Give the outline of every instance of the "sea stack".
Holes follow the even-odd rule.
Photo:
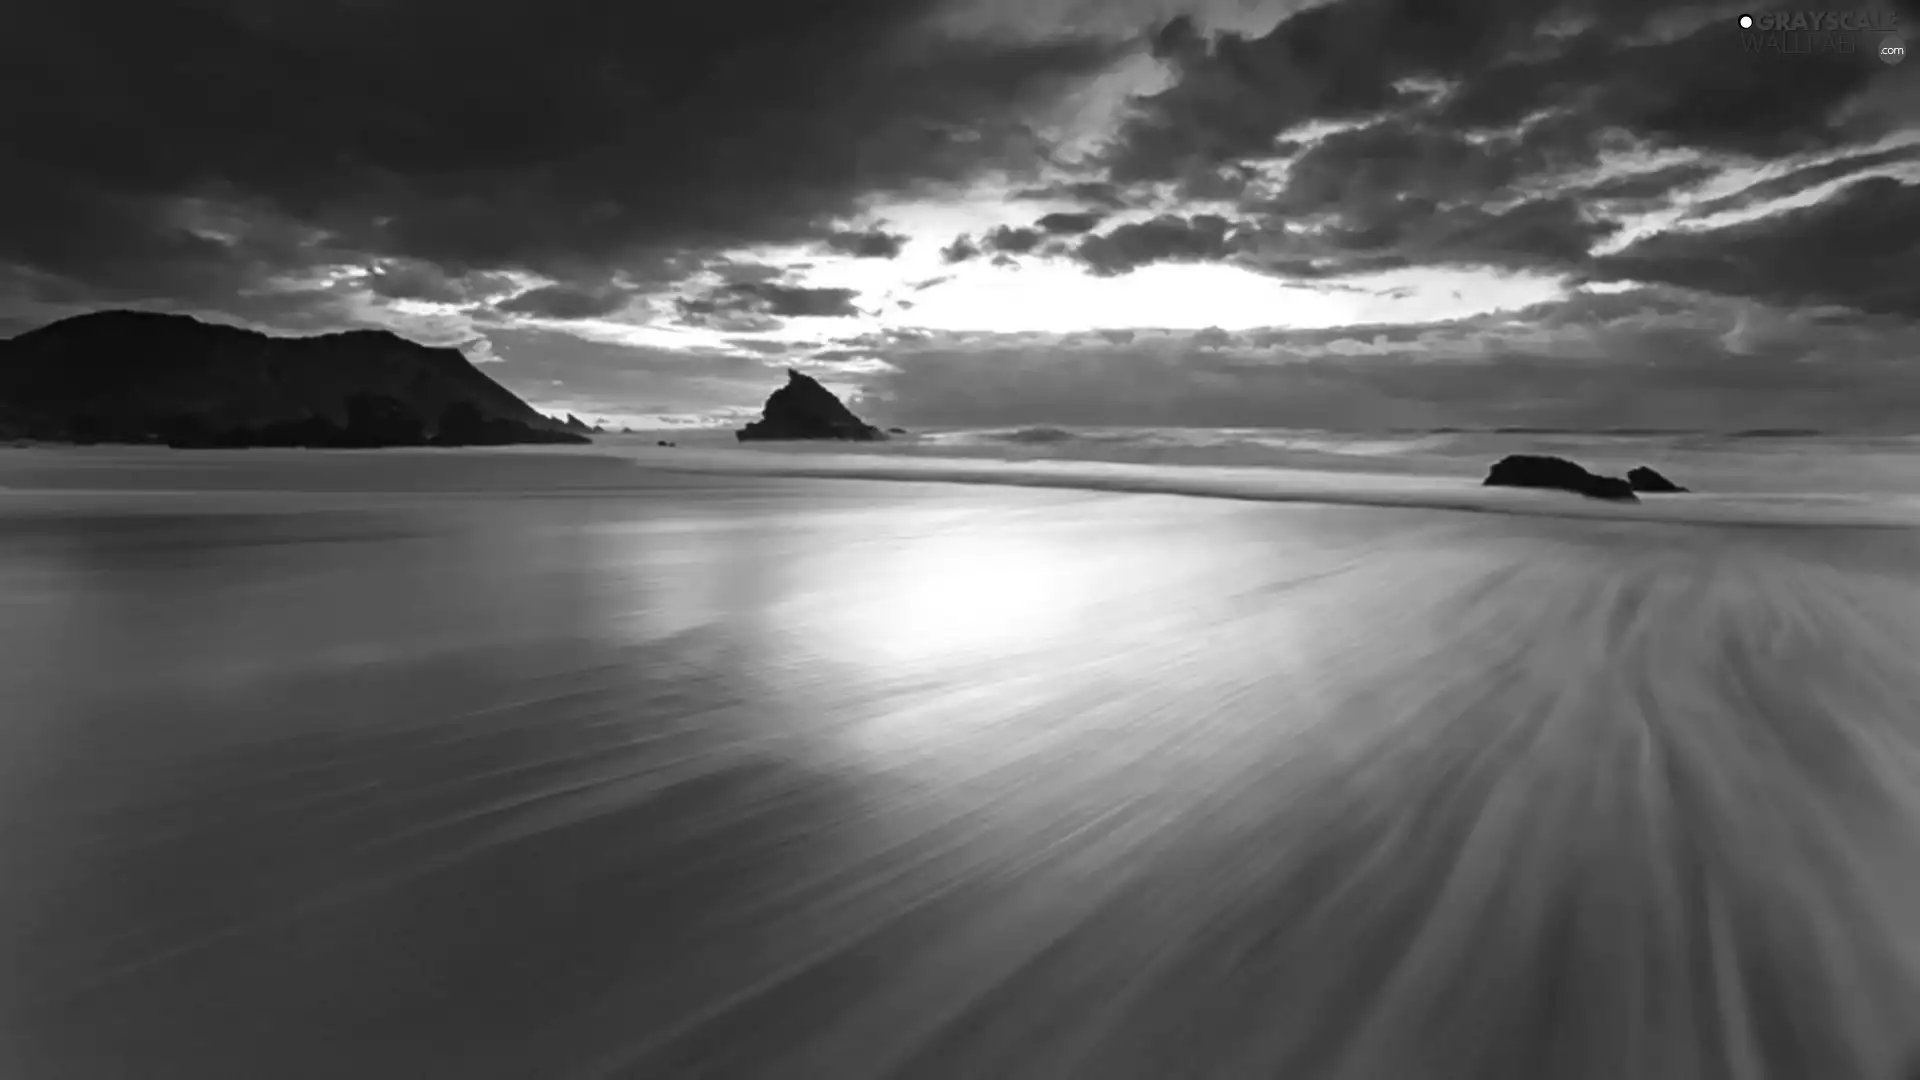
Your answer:
[[[769,397],[764,407],[762,417],[736,432],[738,441],[789,440],[884,441],[888,436],[878,428],[861,420],[814,378],[789,368],[788,382]]]
[[[1510,455],[1493,464],[1482,486],[1506,486],[1563,490],[1593,498],[1626,502],[1638,502],[1631,484],[1625,479],[1594,474],[1577,464],[1559,457],[1532,455]]]

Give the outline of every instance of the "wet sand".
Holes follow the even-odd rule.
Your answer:
[[[665,472],[565,455],[34,455],[0,472],[0,1075],[40,1078],[1048,1078],[1293,1077],[1336,1080],[1887,1080],[1920,1046],[1920,542],[1897,530],[1745,529],[1000,487]]]

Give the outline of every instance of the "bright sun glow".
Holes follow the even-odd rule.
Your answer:
[[[983,532],[963,527],[945,531],[933,530],[912,542],[887,544],[877,562],[859,550],[848,552],[843,572],[853,580],[847,592],[837,592],[833,611],[797,610],[797,631],[813,646],[838,658],[893,666],[970,654],[1008,654],[1069,631],[1096,583],[1076,568],[1075,554],[1060,543],[1013,528]]]

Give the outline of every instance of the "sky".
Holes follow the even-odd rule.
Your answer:
[[[0,45],[0,336],[101,307],[165,309],[292,334],[378,326],[428,344],[455,346],[537,407],[639,427],[740,422],[795,368],[817,376],[876,422],[913,427],[1166,424],[1346,429],[1506,426],[1920,430],[1920,62],[1882,63],[1856,38],[1853,54],[1750,52],[1737,16],[1795,9],[1623,0],[711,0],[685,4],[555,0],[64,0],[11,12]],[[1889,13],[1920,41],[1914,6],[1886,3],[1804,10]]]

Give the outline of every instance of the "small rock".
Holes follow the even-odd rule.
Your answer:
[[[1687,488],[1677,485],[1652,468],[1643,466],[1630,469],[1626,477],[1634,491],[1648,493],[1679,493],[1688,492]]]
[[[1593,498],[1630,502],[1638,501],[1631,484],[1624,479],[1593,474],[1577,464],[1558,457],[1535,455],[1509,455],[1493,465],[1482,486],[1505,486],[1564,490]]]

